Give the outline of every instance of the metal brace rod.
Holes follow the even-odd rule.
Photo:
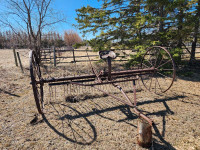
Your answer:
[[[112,84],[113,86],[118,88],[122,93],[128,102],[128,105],[134,108],[135,113],[140,117],[143,117],[141,118],[145,119],[152,127],[153,121],[142,113],[137,109],[137,105],[135,104],[137,104],[136,97],[136,91],[135,84],[135,80],[133,80],[133,84],[134,90],[133,89],[134,95],[134,106],[132,103],[129,98],[120,86],[115,84]]]
[[[135,112],[138,116],[144,118],[152,127],[153,121],[138,110],[136,105],[133,105],[128,97],[124,92],[120,86],[117,87],[120,87],[120,90],[125,97],[127,101],[124,100],[111,94],[110,94],[107,92],[101,89],[94,86],[90,86],[104,93],[105,94],[106,94],[119,101],[132,107],[133,107]],[[71,84],[73,84],[81,86],[86,86],[83,84],[75,82],[71,82]],[[135,89],[134,93],[137,94],[135,93],[136,91]]]

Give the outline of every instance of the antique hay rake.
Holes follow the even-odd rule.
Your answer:
[[[30,69],[31,81],[32,87],[37,109],[40,114],[45,114],[44,93],[43,88],[45,83],[50,86],[67,85],[73,85],[83,87],[91,87],[98,91],[110,96],[115,99],[133,108],[136,114],[143,120],[138,124],[138,128],[139,136],[138,141],[139,145],[145,147],[149,147],[151,144],[151,128],[153,121],[142,113],[137,109],[136,92],[136,86],[135,81],[140,78],[145,88],[149,91],[153,92],[157,94],[163,93],[170,89],[175,79],[175,65],[173,60],[168,50],[159,46],[155,46],[150,48],[146,51],[144,55],[139,69],[135,69],[116,71],[112,71],[112,59],[116,59],[116,54],[112,51],[100,51],[99,54],[100,58],[106,60],[107,64],[107,69],[102,70],[98,71],[94,68],[88,56],[89,64],[93,74],[84,74],[75,76],[43,78],[42,75],[39,61],[34,51],[30,51]],[[132,88],[134,95],[134,100],[133,103],[118,83],[128,82],[132,82],[133,88]],[[98,87],[101,85],[107,85],[109,84],[118,89],[123,95],[124,99],[108,92],[104,89]],[[146,133],[148,129],[150,135],[143,136]]]

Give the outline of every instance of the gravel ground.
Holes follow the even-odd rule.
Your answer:
[[[36,117],[39,118],[33,126],[30,122],[37,113],[33,97],[32,89],[30,85],[30,80],[28,66],[28,50],[19,50],[25,73],[22,74],[20,68],[15,66],[12,50],[0,50],[0,139],[0,149],[107,149],[132,149],[144,149],[137,145],[137,116],[133,113],[133,109],[126,106],[108,96],[96,92],[95,90],[63,86],[44,87],[45,107],[45,115]],[[184,78],[178,77],[171,89],[166,93],[162,95],[157,95],[146,91],[137,81],[137,93],[138,107],[156,123],[153,129],[153,145],[151,149],[155,149],[200,150],[200,130],[199,126],[200,118],[199,104],[200,96],[200,74],[196,73],[192,77]],[[133,94],[131,91],[131,83],[127,82],[120,85],[125,89],[128,96],[133,100]],[[76,92],[82,94],[78,97],[81,101],[73,102],[66,101],[69,93],[75,97]],[[108,85],[101,88],[108,90],[114,89]],[[121,96],[121,94],[114,90],[116,96]],[[76,91],[70,91],[65,89],[76,89]]]

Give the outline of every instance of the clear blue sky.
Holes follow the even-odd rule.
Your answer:
[[[63,13],[65,15],[67,22],[68,23],[63,23],[56,26],[56,30],[62,33],[66,30],[68,30],[72,29],[78,32],[80,35],[81,37],[81,34],[79,30],[72,26],[73,24],[77,24],[76,20],[74,19],[77,17],[76,12],[75,10],[81,8],[82,6],[86,6],[89,5],[95,7],[99,7],[100,4],[101,3],[96,0],[54,0],[53,5],[55,10],[61,12],[59,13]],[[94,36],[92,34],[88,34],[90,35],[87,35],[88,39],[89,39]]]
[[[49,30],[58,32],[62,34],[64,34],[64,31],[69,30],[74,30],[79,33],[80,36],[82,36],[81,31],[80,31],[73,26],[73,24],[77,24],[76,20],[74,19],[77,17],[76,13],[76,9],[78,9],[84,6],[91,5],[89,6],[98,7],[100,6],[100,2],[97,1],[99,0],[52,0],[52,5],[51,5],[55,11],[61,13],[62,15],[63,13],[66,18],[67,23],[61,23],[57,24],[54,28],[49,28]],[[0,17],[2,12],[3,14],[4,12],[4,10],[6,10],[5,4],[6,4],[4,0],[0,0]],[[91,34],[89,34],[88,36],[87,34],[87,39],[92,39],[90,38],[95,37]],[[0,30],[0,31],[7,30],[5,27],[4,29],[1,25]]]

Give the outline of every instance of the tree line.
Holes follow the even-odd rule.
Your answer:
[[[63,34],[55,32],[52,31],[47,33],[43,33],[41,36],[41,47],[44,48],[48,48],[52,46],[58,47],[69,46],[73,46],[74,44],[82,42],[82,40],[78,34],[78,33],[72,30],[68,30],[64,32],[64,37]],[[0,32],[0,49],[6,49],[14,47],[21,48],[29,48],[29,40],[27,32],[23,31],[15,33],[10,30],[4,32]]]
[[[181,54],[181,48],[186,47],[187,44],[191,45],[191,50],[187,49],[190,54],[190,63],[192,63],[195,58],[196,47],[198,43],[199,39],[200,11],[200,0],[98,0],[100,4],[99,8],[93,7],[88,5],[76,10],[78,16],[76,19],[78,23],[79,29],[83,31],[83,35],[89,32],[98,35],[89,41],[90,45],[91,45],[98,50],[108,49],[112,47],[118,48],[120,49],[125,48],[136,49],[139,51],[143,51],[148,47],[154,45],[158,45],[172,48],[171,51],[174,51],[174,55],[176,56]]]

